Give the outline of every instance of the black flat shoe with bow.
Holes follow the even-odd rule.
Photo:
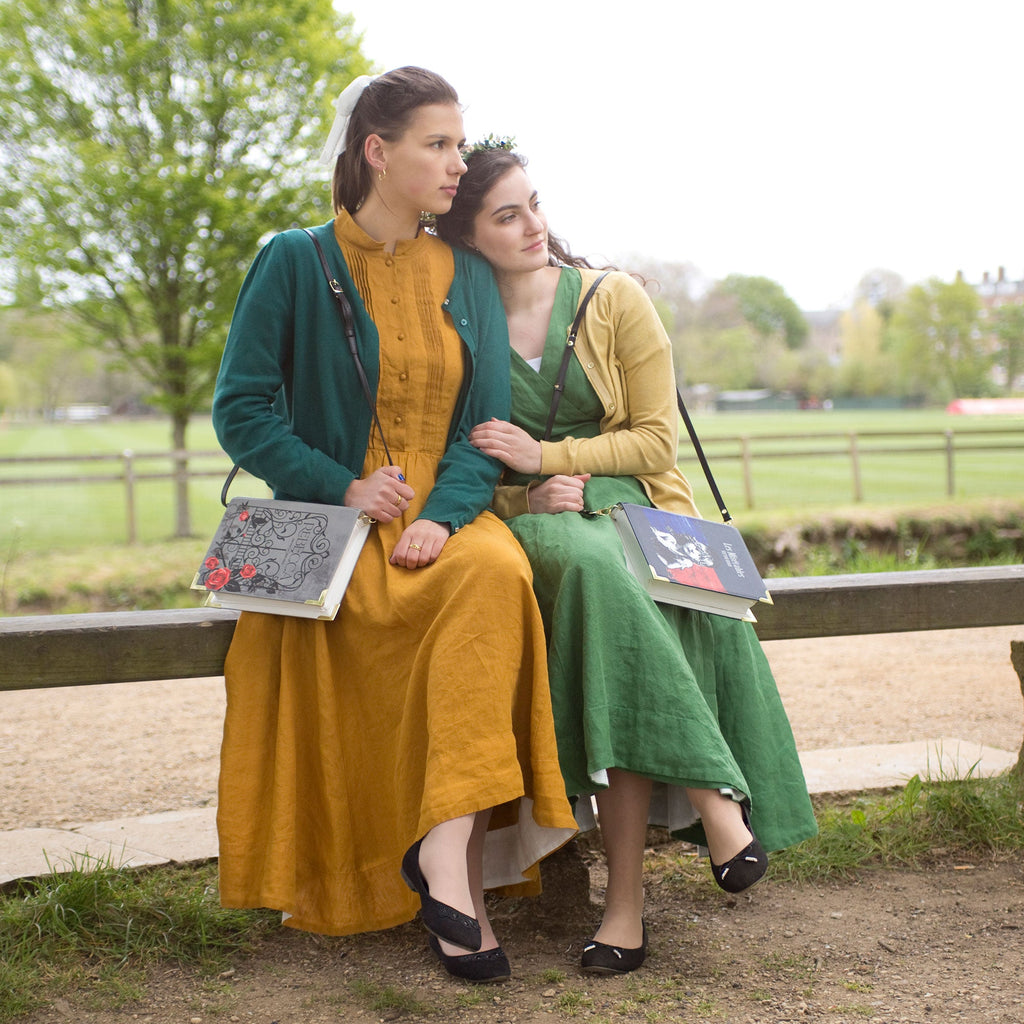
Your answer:
[[[750,887],[763,877],[768,868],[768,856],[750,828],[746,808],[741,805],[744,823],[753,841],[727,862],[720,866],[711,861],[712,874],[719,887],[730,893],[739,893]]]
[[[592,939],[584,948],[581,959],[581,966],[584,971],[597,974],[626,974],[640,967],[645,962],[648,946],[648,933],[644,922],[642,935],[643,939],[640,947],[626,948],[608,945]]]
[[[422,838],[409,848],[403,857],[401,868],[401,876],[410,889],[419,895],[421,902],[421,918],[426,928],[434,935],[452,944],[473,952],[479,951],[481,943],[481,931],[477,920],[430,896],[428,886],[419,866],[419,855]]]
[[[449,974],[460,979],[477,983],[493,983],[505,981],[511,977],[510,965],[506,955],[500,946],[495,948],[459,956],[449,955],[443,951],[437,938],[433,934],[429,938],[429,945]]]

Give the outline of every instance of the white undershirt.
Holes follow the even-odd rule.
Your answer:
[[[542,355],[534,358],[524,360],[527,362],[527,363],[534,371],[539,372],[541,365],[542,359]]]

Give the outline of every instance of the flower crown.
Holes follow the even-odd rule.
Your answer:
[[[496,136],[489,133],[485,138],[466,147],[462,152],[462,157],[465,162],[477,153],[494,150],[501,150],[512,151],[515,146],[515,137]]]

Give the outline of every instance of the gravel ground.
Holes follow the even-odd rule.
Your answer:
[[[223,701],[222,680],[212,678],[0,693],[0,829],[59,825],[210,805],[214,803]],[[997,628],[769,642],[766,647],[801,750],[949,737],[1017,751],[1024,731],[1020,686],[1009,660],[1010,639],[1024,639],[1024,626]]]

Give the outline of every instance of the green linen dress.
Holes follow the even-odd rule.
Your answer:
[[[686,787],[723,789],[749,804],[751,827],[766,849],[780,849],[815,834],[816,826],[791,729],[766,658],[750,623],[675,606],[656,604],[627,569],[617,531],[609,516],[567,513],[519,515],[506,521],[529,557],[549,644],[548,661],[560,765],[569,797],[582,799],[607,785],[607,768],[625,769],[655,780],[649,821],[669,828],[676,837],[704,845],[704,831],[684,791]],[[512,419],[535,438],[543,434],[567,334],[580,294],[580,273],[567,269],[562,272],[539,372],[512,351]],[[603,409],[577,360],[572,358],[551,440],[597,436]],[[584,489],[585,509],[598,511],[620,501],[651,505],[639,481],[629,477],[591,477]],[[573,799],[581,828],[593,826],[591,800]],[[515,476],[506,482],[520,484],[536,478]]]

